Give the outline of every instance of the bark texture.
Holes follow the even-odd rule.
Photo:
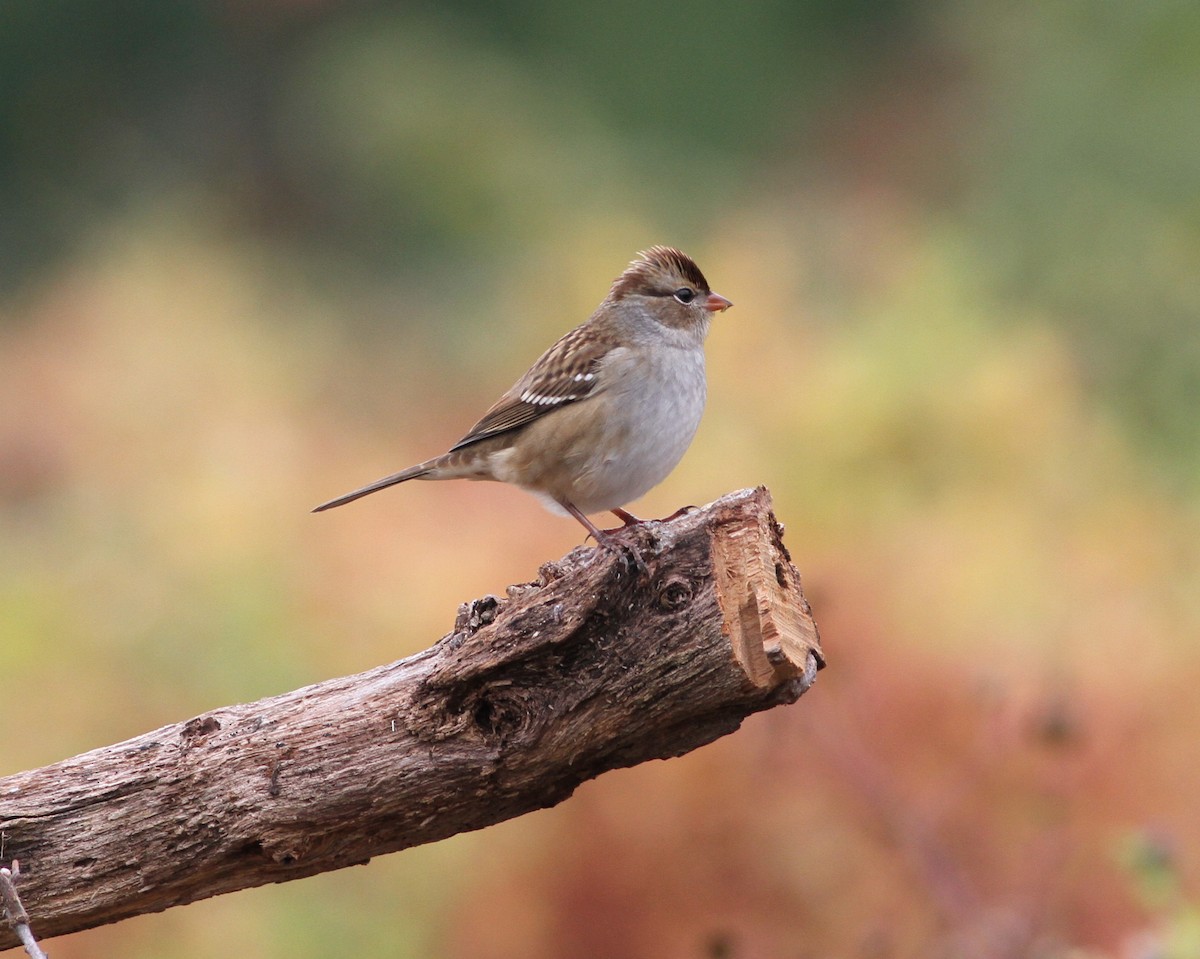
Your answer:
[[[608,770],[684,753],[733,731],[753,712],[794,701],[811,685],[822,662],[818,635],[764,488],[735,493],[674,520],[631,528],[620,534],[645,564],[603,549],[580,548],[540,570],[538,580],[462,606],[452,632],[425,651],[401,661],[250,704],[231,706],[48,766],[0,779],[0,819],[5,861],[20,860],[20,893],[38,938],[71,932],[231,891],[368,862],[369,858],[481,827],[565,800],[579,784]],[[18,945],[14,929],[0,925],[0,948]]]

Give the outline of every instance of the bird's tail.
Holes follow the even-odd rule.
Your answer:
[[[382,478],[361,488],[328,501],[314,508],[311,512],[318,512],[343,505],[380,490],[410,480],[425,476],[435,471],[438,460],[435,459],[413,466],[394,474]]]

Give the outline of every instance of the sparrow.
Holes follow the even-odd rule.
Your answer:
[[[729,300],[713,292],[694,260],[677,249],[656,245],[640,253],[613,282],[608,294],[588,320],[556,341],[449,451],[314,507],[313,513],[329,509],[408,480],[491,480],[510,484],[536,495],[550,511],[573,516],[600,544],[613,546],[609,531],[599,529],[586,514],[610,511],[627,526],[641,521],[622,508],[661,482],[679,462],[698,429],[706,399],[704,343],[713,315],[733,306]]]

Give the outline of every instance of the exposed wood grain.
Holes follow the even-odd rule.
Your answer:
[[[0,818],[5,860],[21,860],[20,891],[36,934],[42,939],[246,887],[289,880],[368,861],[372,857],[487,825],[565,800],[580,783],[614,768],[682,754],[735,730],[750,713],[795,700],[811,685],[822,662],[817,633],[771,510],[769,494],[762,488],[734,493],[671,522],[646,524],[620,534],[642,555],[647,571],[609,551],[580,548],[541,569],[538,581],[463,605],[452,632],[425,651],[404,660],[250,704],[231,706],[48,766],[0,779]],[[2,928],[0,949],[18,944],[13,930]]]

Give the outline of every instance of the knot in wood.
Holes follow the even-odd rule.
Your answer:
[[[214,717],[210,715],[197,717],[185,722],[180,735],[186,740],[200,740],[221,729],[221,723]]]
[[[467,705],[472,720],[479,731],[488,739],[510,740],[520,735],[533,725],[535,704],[529,691],[513,686],[494,684],[479,689]]]
[[[690,581],[681,575],[674,574],[667,577],[657,586],[656,605],[664,611],[669,612],[677,611],[690,602],[695,592]]]
[[[454,626],[454,633],[470,635],[482,627],[494,621],[500,606],[500,599],[493,595],[488,595],[461,605],[458,612]]]

